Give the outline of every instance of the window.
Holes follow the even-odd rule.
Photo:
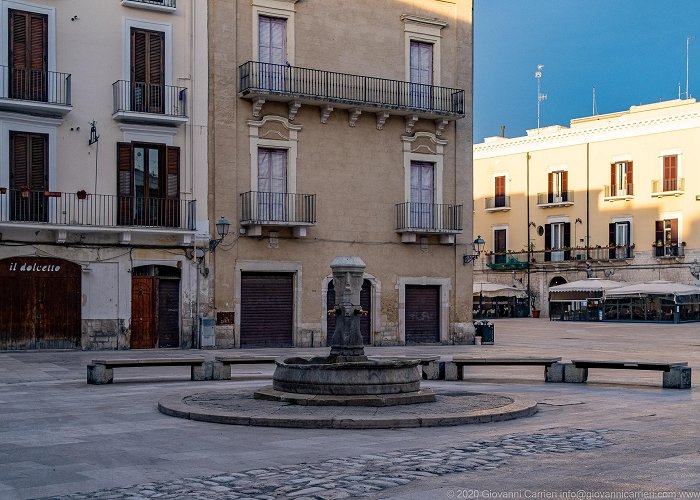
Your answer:
[[[48,218],[46,199],[44,193],[48,188],[48,135],[42,134],[10,131],[10,188],[12,192],[10,203],[10,220],[18,221],[46,222]]]
[[[164,85],[165,81],[164,69],[165,63],[165,33],[143,29],[131,28],[131,110],[136,112],[153,113],[164,113],[165,109],[164,97],[165,93]]]
[[[556,171],[548,173],[548,203],[560,203],[568,201],[568,171]]]
[[[494,256],[495,258],[494,263],[498,264],[502,264],[506,263],[506,259],[507,245],[506,241],[507,237],[507,229],[495,229],[493,233],[494,237]]]
[[[432,108],[433,63],[433,44],[429,43],[415,41],[411,41],[410,48],[410,67],[411,99],[411,106],[417,108]]]
[[[665,192],[680,190],[678,179],[678,155],[669,155],[663,157],[663,185],[662,190]]]
[[[8,13],[9,19],[9,41],[10,91],[10,97],[16,99],[39,101],[47,101],[48,23],[48,15],[9,9]]]
[[[263,16],[258,17],[259,24],[258,29],[259,36],[258,43],[258,48],[259,60],[261,64],[260,69],[260,84],[262,88],[273,90],[284,90],[286,86],[286,80],[285,76],[287,59],[286,54],[286,19]]]
[[[180,165],[180,148],[156,144],[132,143],[118,143],[118,219],[120,225],[178,227],[180,223],[179,189]]]
[[[258,219],[264,221],[285,221],[288,201],[287,184],[287,149],[258,148]]]
[[[428,229],[433,227],[434,195],[434,163],[411,161],[411,190],[410,194],[411,210],[411,227]]]
[[[655,257],[672,256],[678,256],[678,219],[666,219],[657,221],[656,220],[655,227],[656,240],[655,249]]]
[[[631,196],[633,195],[633,165],[631,161],[622,161],[611,164],[611,181],[610,196],[614,197]]]
[[[570,222],[555,222],[557,223],[545,224],[545,251],[545,261],[558,261],[569,260],[571,251],[567,249],[570,245]]]
[[[609,259],[623,259],[631,257],[631,251],[630,247],[631,243],[631,223],[628,221],[622,221],[620,222],[614,222],[609,224],[609,246],[611,247],[609,250]]]
[[[506,202],[506,176],[496,176],[494,179],[494,192],[495,196],[494,203],[494,207],[505,207],[509,205]]]

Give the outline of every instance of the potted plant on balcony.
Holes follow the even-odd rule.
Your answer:
[[[24,185],[19,188],[19,189],[21,197],[26,198],[28,198],[30,193],[30,189],[28,186]]]
[[[76,192],[76,194],[77,198],[80,200],[84,200],[86,199],[88,195],[87,192],[83,189],[82,189]]]
[[[0,187],[0,194],[6,194],[7,190],[7,188],[5,187]]]

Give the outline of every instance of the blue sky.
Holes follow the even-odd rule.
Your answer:
[[[506,137],[524,135],[526,129],[537,127],[537,82],[534,76],[538,64],[543,64],[542,91],[548,98],[541,104],[541,126],[560,124],[568,125],[570,119],[592,115],[592,86],[596,87],[597,112],[601,114],[625,110],[634,105],[678,98],[678,82],[684,95],[686,74],[686,37],[691,35],[689,86],[691,97],[700,97],[700,0],[474,0],[475,59],[474,116],[474,140],[478,143],[488,136],[499,135],[501,125],[506,125]]]

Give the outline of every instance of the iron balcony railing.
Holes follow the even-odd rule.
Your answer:
[[[563,191],[559,193],[538,193],[537,198],[537,205],[549,205],[568,204],[572,204],[574,201],[574,191]]]
[[[485,208],[486,210],[502,208],[510,208],[510,196],[497,196],[485,198]]]
[[[196,230],[196,201],[192,200],[131,197],[95,194],[21,190],[0,188],[0,222],[12,222],[45,223],[55,225],[104,227],[119,227],[128,226]]]
[[[626,186],[610,185],[605,185],[605,198],[620,197],[625,197],[634,196],[634,187],[632,183],[628,183]]]
[[[653,253],[654,257],[684,257],[684,245],[675,242],[669,244],[657,243],[652,245]]]
[[[509,270],[525,268],[533,264],[542,264],[577,261],[608,261],[634,258],[634,252],[635,244],[629,245],[615,245],[588,247],[581,247],[539,250],[534,250],[529,253],[525,251],[490,252],[486,256],[486,266],[495,270]]]
[[[241,224],[276,225],[312,225],[316,223],[316,194],[287,193],[250,191],[241,194]]]
[[[652,193],[674,192],[679,191],[685,191],[684,182],[684,178],[669,178],[671,179],[652,180]]]
[[[239,66],[239,92],[244,96],[249,94],[286,95],[324,102],[421,112],[450,116],[465,116],[465,95],[464,90],[365,76],[333,72],[316,69],[249,61]]]
[[[126,112],[156,114],[179,118],[187,118],[186,101],[187,89],[183,87],[118,80],[113,85],[113,107],[114,113]]]
[[[458,233],[463,231],[463,222],[462,217],[463,205],[435,204],[411,202],[404,202],[396,205],[397,225],[397,231],[406,232],[429,233]]]
[[[39,102],[50,104],[67,106],[71,105],[71,74],[25,68],[20,68],[4,66],[0,66],[0,98]]]
[[[176,0],[130,0],[131,2],[138,3],[146,4],[156,6],[161,6],[176,9]]]

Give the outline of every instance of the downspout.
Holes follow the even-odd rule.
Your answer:
[[[586,261],[590,260],[590,143],[586,143],[586,211]]]
[[[530,233],[531,229],[530,212],[530,154],[528,150],[526,153],[526,193],[527,215],[527,284],[528,316],[532,308],[531,285],[531,244]]]

